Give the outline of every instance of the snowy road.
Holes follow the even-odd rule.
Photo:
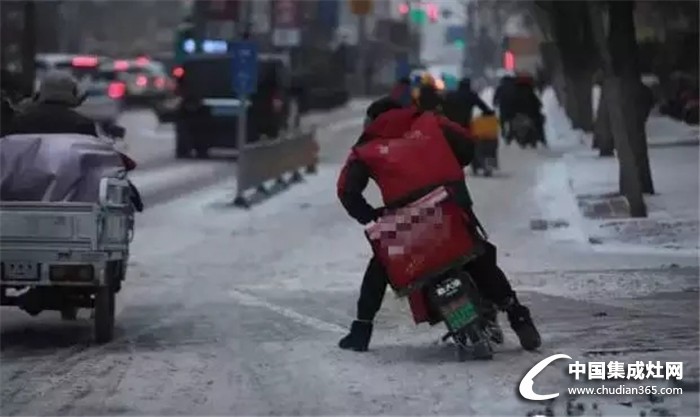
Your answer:
[[[388,294],[379,317],[370,351],[364,354],[341,351],[335,345],[354,314],[355,296],[370,251],[359,228],[342,210],[335,197],[335,175],[357,133],[357,124],[348,121],[321,132],[322,165],[317,175],[245,213],[229,206],[234,183],[226,181],[159,205],[139,216],[128,280],[118,299],[117,340],[102,347],[91,345],[91,327],[85,317],[74,323],[61,322],[55,312],[32,318],[10,309],[2,311],[2,415],[503,415],[524,416],[545,406],[522,400],[515,392],[524,373],[543,357],[562,352],[578,359],[687,361],[687,365],[698,365],[698,260],[665,254],[639,256],[595,252],[572,233],[547,233],[531,230],[529,221],[549,216],[549,206],[540,197],[558,187],[555,180],[543,186],[543,172],[555,173],[560,155],[552,151],[502,150],[502,173],[493,178],[470,178],[477,211],[499,249],[500,261],[526,304],[530,305],[545,342],[539,353],[523,353],[511,333],[492,362],[456,363],[451,346],[437,343],[444,329],[413,325],[405,303]],[[657,406],[681,416],[698,414],[697,392],[655,403],[641,397],[622,407],[623,397],[592,397],[582,400],[588,408],[595,402],[603,415],[636,415]],[[562,371],[564,363],[547,370],[536,379],[535,390],[543,392],[563,391],[573,383]],[[567,398],[563,394],[554,404],[556,415],[562,415]],[[158,179],[145,177],[141,186],[157,188]]]

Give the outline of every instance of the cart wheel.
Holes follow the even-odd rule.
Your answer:
[[[73,321],[77,319],[78,308],[76,307],[67,307],[60,311],[60,312],[62,320],[69,321]]]
[[[100,286],[95,295],[94,324],[95,341],[101,344],[106,343],[112,340],[114,331],[115,299],[115,294],[113,290],[110,286]]]

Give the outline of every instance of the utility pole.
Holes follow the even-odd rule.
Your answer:
[[[367,42],[367,14],[362,14],[358,16],[358,64],[359,86],[362,95],[368,94],[369,84],[367,68],[367,50],[366,46]]]
[[[368,25],[367,16],[373,11],[373,0],[350,0],[350,8],[352,13],[358,16],[358,25],[357,29],[358,35],[358,43],[357,47],[358,55],[357,65],[358,83],[361,94],[368,94],[369,81],[367,78],[368,73],[367,68],[367,49],[366,47],[368,35]]]

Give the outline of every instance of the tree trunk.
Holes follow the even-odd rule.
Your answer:
[[[610,20],[610,29],[609,40],[611,59],[613,70],[622,80],[621,91],[626,112],[632,111],[625,120],[628,125],[630,137],[630,145],[634,154],[637,165],[637,174],[644,193],[653,194],[654,190],[648,156],[647,142],[645,130],[646,112],[640,106],[644,105],[642,95],[641,74],[640,74],[634,17],[634,2],[630,0],[609,2]]]
[[[619,57],[614,56],[617,51],[611,35],[611,39],[607,40],[601,12],[601,4],[595,3],[589,3],[589,9],[592,33],[599,49],[606,77],[605,92],[610,126],[619,163],[619,185],[620,193],[626,197],[630,206],[630,216],[635,217],[647,217],[647,209],[644,201],[637,160],[631,144],[631,128],[635,121],[635,108],[627,106],[623,99],[625,92],[624,78],[619,75]],[[610,27],[613,28],[616,23],[610,14]],[[612,8],[614,2],[610,2],[608,7]]]
[[[567,87],[571,93],[571,112],[572,124],[574,128],[583,130],[587,132],[592,132],[593,128],[592,98],[593,72],[588,68],[580,68],[578,69],[570,69],[567,78]]]
[[[609,100],[607,91],[610,87],[611,80],[606,77],[601,86],[601,92],[594,128],[594,133],[593,140],[599,150],[599,156],[604,157],[614,156],[614,141],[611,129],[609,103],[608,105]]]
[[[595,52],[590,39],[590,24],[586,10],[587,4],[583,1],[570,1],[568,2],[551,2],[548,8],[550,18],[560,57],[565,80],[566,100],[563,102],[567,115],[571,120],[573,128],[591,132],[593,127],[592,100],[591,92],[593,76],[596,61]]]

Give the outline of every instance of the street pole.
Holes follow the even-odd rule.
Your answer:
[[[243,156],[243,151],[247,141],[247,102],[247,95],[242,92],[237,95],[240,101],[240,106],[237,127],[237,138],[238,160],[239,166]],[[244,27],[241,39],[246,40],[248,34],[246,29],[248,21],[247,20],[247,12],[243,14],[242,25],[243,29]],[[247,2],[244,2],[245,5]]]
[[[236,139],[238,155],[237,158],[237,167],[238,171],[237,175],[240,185],[240,168],[244,158],[244,151],[247,141],[247,130],[248,108],[247,106],[248,96],[245,91],[238,91],[239,106]],[[250,23],[251,17],[250,12],[251,10],[249,1],[243,1],[241,5],[243,9],[240,14],[241,32],[240,40],[244,41],[248,41],[250,37]],[[237,186],[236,195],[234,201],[234,205],[247,207],[247,204],[243,195],[244,190],[239,186]]]
[[[359,69],[358,73],[359,77],[359,87],[362,95],[366,95],[368,92],[368,84],[366,68],[367,66],[366,46],[367,36],[367,14],[360,14],[358,17],[358,64]]]

